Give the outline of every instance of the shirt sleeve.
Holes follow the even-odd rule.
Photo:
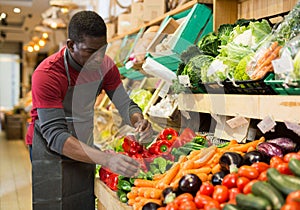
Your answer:
[[[131,125],[131,123],[130,118],[132,114],[137,113],[141,113],[142,115],[142,111],[138,105],[130,99],[124,88],[124,87],[121,83],[115,90],[106,92],[108,96],[112,102],[116,107],[120,114],[124,122],[125,123]]]
[[[101,67],[103,70],[103,78],[104,76],[103,82],[103,86],[102,86],[105,91],[109,91],[114,90],[122,83],[120,74],[118,69],[114,62],[107,56],[106,56],[104,61]]]
[[[65,142],[71,135],[68,131],[67,123],[65,119],[64,109],[57,109],[51,108],[53,109],[37,109],[39,118],[39,124],[43,137],[47,142],[48,147],[53,151],[58,152],[56,153],[62,154],[63,147]]]
[[[59,73],[54,71],[51,72],[51,74],[47,71],[41,71],[37,70],[33,73],[32,80],[32,98],[34,107],[39,108],[63,108],[63,99],[66,92],[66,89],[68,85],[63,83],[65,83],[65,80],[61,80],[60,78],[66,76],[64,75],[59,75]]]

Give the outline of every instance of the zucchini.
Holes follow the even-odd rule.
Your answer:
[[[272,206],[268,200],[264,198],[259,196],[252,195],[246,194],[248,195],[242,194],[241,193],[236,195],[236,201],[238,208],[244,209],[247,210],[272,210]]]
[[[269,168],[267,171],[267,174],[268,182],[271,184],[278,190],[285,195],[287,195],[292,192],[298,190],[300,190],[300,187],[298,183],[295,183],[290,180],[288,176],[290,175],[287,175],[281,174],[277,169],[273,168]]]
[[[300,176],[300,160],[293,158],[289,161],[288,166],[292,173],[296,175],[296,176]]]
[[[284,204],[285,200],[282,194],[269,183],[267,182],[261,181],[257,181],[259,182],[255,182],[252,186],[252,192],[254,195],[266,198],[271,204],[274,210],[280,210],[281,208]]]
[[[241,210],[237,205],[231,204],[225,204],[223,208],[221,209],[224,210]]]
[[[126,192],[124,192],[124,191],[119,189],[117,192],[117,195],[119,199],[122,203],[126,203],[128,200]]]

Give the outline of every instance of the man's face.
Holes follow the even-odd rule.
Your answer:
[[[106,49],[107,45],[106,37],[105,36],[101,37],[97,37],[85,36],[83,42],[73,42],[73,49],[71,52],[71,54],[73,58],[79,64],[83,66],[88,60],[93,55],[93,59],[97,59],[97,62],[101,62],[105,54]]]

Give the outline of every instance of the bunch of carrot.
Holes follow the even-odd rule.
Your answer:
[[[278,45],[278,43],[279,42],[275,41],[271,43],[271,44],[262,54],[258,59],[255,66],[254,70],[250,77],[253,80],[257,80],[263,78],[268,72],[272,72],[273,70],[273,68],[272,61],[278,58],[279,56],[280,51],[282,47],[283,46]]]
[[[219,164],[219,160],[223,153],[230,151],[238,152],[242,154],[254,150],[258,144],[265,141],[264,137],[259,139],[248,143],[243,144],[239,144],[236,140],[231,140],[230,144],[225,147],[221,148],[217,148],[216,146],[210,146],[210,147],[192,151],[188,156],[181,156],[178,162],[174,163],[172,167],[167,171],[165,173],[161,174],[154,175],[153,180],[135,179],[134,184],[131,190],[127,195],[128,199],[128,205],[132,205],[134,210],[138,210],[142,209],[143,205],[149,202],[153,202],[162,205],[162,191],[167,187],[172,187],[175,189],[177,188],[180,180],[184,175],[191,173],[196,174],[203,182],[211,180],[212,175],[217,172],[221,170],[221,168]]]

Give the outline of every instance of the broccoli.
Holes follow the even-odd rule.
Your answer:
[[[200,50],[198,46],[194,45],[189,46],[186,50],[185,50],[181,53],[180,58],[183,63],[186,64],[188,63],[190,59],[198,55],[203,54]]]
[[[223,24],[219,26],[217,35],[221,45],[226,45],[229,39],[230,35],[230,33],[234,30],[232,29],[236,26],[233,24]]]
[[[201,80],[201,76],[202,72],[206,72],[214,58],[212,56],[208,55],[199,55],[197,56],[192,58],[185,67],[183,73],[182,71],[182,75],[188,75],[190,79],[191,84],[198,84]]]
[[[176,76],[181,75],[182,71],[183,72],[185,65],[186,64],[182,62],[180,63],[179,64],[177,68],[176,75],[178,75]]]
[[[201,39],[200,40],[197,44],[201,51],[203,51],[204,54],[214,56],[212,57],[216,57],[219,53],[218,50],[219,44],[220,46],[220,41],[218,37],[214,32],[210,32]]]

